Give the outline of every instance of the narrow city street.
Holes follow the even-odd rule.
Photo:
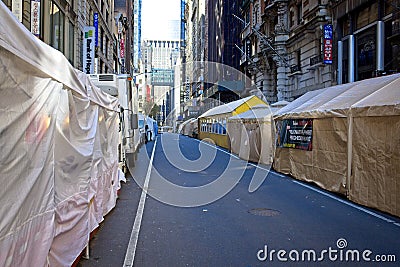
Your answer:
[[[226,151],[211,145],[200,144],[199,140],[176,134],[164,133],[154,141],[141,148],[138,158],[135,162],[130,164],[132,175],[122,187],[116,208],[106,217],[90,244],[90,259],[81,259],[79,266],[263,266],[272,266],[284,264],[306,266],[365,266],[369,260],[368,266],[397,266],[400,258],[400,219],[352,203],[341,197],[273,171],[268,172],[267,168],[243,161]],[[189,207],[195,200],[184,199],[191,195],[181,188],[182,195],[168,196],[177,192],[159,190],[157,181],[162,177],[174,184],[186,187],[200,187],[208,184],[223,176],[226,168],[230,168],[234,172],[244,171],[241,179],[233,189],[220,199],[201,206]],[[249,193],[249,184],[256,170],[268,175],[260,187],[254,193]],[[210,164],[203,169],[202,162],[196,160],[200,157],[200,151],[207,157],[215,154]],[[184,167],[176,163],[180,156],[176,154],[178,147],[184,157],[190,160]],[[204,189],[205,199],[214,193]],[[170,201],[182,206],[175,206],[164,203]],[[145,191],[142,191],[138,184],[144,185]]]

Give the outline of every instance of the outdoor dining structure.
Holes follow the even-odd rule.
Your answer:
[[[272,114],[268,104],[260,98],[253,95],[242,99],[218,106],[202,114],[198,119],[199,139],[206,140],[211,140],[217,145],[229,150],[243,159],[264,164],[272,164],[274,141],[274,129],[272,121]]]
[[[273,166],[276,171],[291,175],[297,179],[314,183],[327,190],[345,195],[354,202],[395,215],[400,217],[400,78],[400,74],[395,74],[331,87],[309,92],[282,108],[274,114],[277,140]]]

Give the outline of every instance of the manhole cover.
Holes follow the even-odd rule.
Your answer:
[[[257,208],[247,211],[251,214],[261,216],[270,216],[268,217],[279,215],[280,213],[279,211],[271,209],[263,208]]]

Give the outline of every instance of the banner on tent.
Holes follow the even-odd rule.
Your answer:
[[[287,119],[282,121],[278,121],[276,124],[278,136],[277,137],[277,147],[292,148],[311,151],[312,147],[313,119]]]

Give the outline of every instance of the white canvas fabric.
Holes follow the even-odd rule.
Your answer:
[[[45,44],[35,37],[21,24],[17,21],[4,4],[0,1],[0,91],[2,95],[0,99],[0,140],[2,152],[0,158],[0,217],[0,266],[70,266],[88,243],[90,233],[97,227],[107,213],[115,206],[119,184],[118,165],[118,99],[104,93],[91,83],[87,75],[72,67],[61,53]]]
[[[227,121],[227,127],[231,145],[231,151],[239,156],[240,158],[267,165],[271,165],[272,163],[275,139],[272,121],[272,114],[269,107],[266,103],[265,105],[258,105],[247,111],[231,117]]]

